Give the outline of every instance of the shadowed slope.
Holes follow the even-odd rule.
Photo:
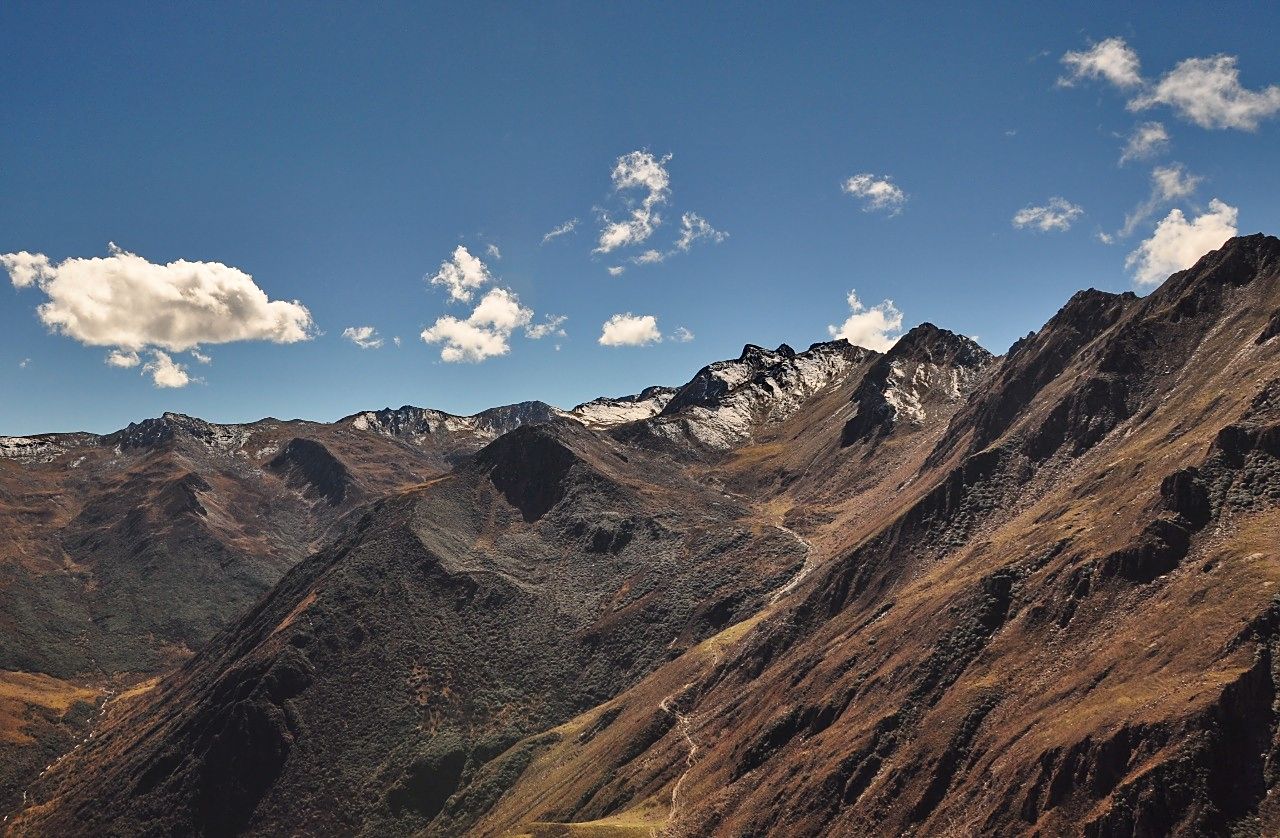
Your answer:
[[[736,520],[741,509],[687,479],[671,465],[571,425],[518,428],[430,486],[375,504],[339,543],[301,564],[252,612],[41,783],[37,792],[56,805],[31,808],[15,829],[63,832],[277,831],[343,832],[360,825],[378,835],[425,827],[453,835],[491,804],[502,788],[473,785],[476,769],[520,739],[596,705],[709,634],[750,615],[802,565],[805,549],[791,534],[772,528],[756,531]]]

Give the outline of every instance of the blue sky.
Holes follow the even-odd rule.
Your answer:
[[[1215,7],[1003,4],[972,12],[947,4],[780,5],[762,10],[727,4],[453,4],[434,8],[305,4],[5,4],[1,8],[0,253],[46,257],[45,268],[0,285],[0,433],[111,429],[169,409],[227,422],[271,416],[329,420],[363,409],[412,403],[462,413],[534,397],[562,405],[685,380],[707,361],[737,355],[744,343],[810,345],[847,320],[854,288],[872,341],[892,339],[895,310],[905,328],[925,320],[974,336],[996,353],[1043,322],[1078,288],[1147,291],[1137,250],[1155,271],[1224,229],[1275,232],[1280,228],[1280,52],[1273,47],[1280,16],[1276,6]],[[179,260],[199,264],[200,282],[261,290],[267,298],[177,329],[156,292]],[[495,354],[478,362],[442,360],[446,340],[491,293],[502,312],[469,331]],[[489,273],[462,301],[430,279],[462,245]],[[637,244],[600,252],[602,229],[643,211],[653,232]],[[620,157],[647,151],[667,186],[655,189],[651,164],[620,190],[611,178]],[[623,339],[664,336],[641,346],[600,344],[605,321],[624,313],[654,318],[620,330]],[[1119,164],[1136,128],[1158,122],[1167,140]],[[718,231],[677,248],[686,214]],[[372,325],[385,344],[362,350],[342,332]],[[1214,101],[1205,84],[1235,72],[1238,86]],[[539,340],[525,334],[550,315],[567,318]],[[105,284],[114,290],[109,312],[91,308]],[[544,244],[545,234],[576,217],[577,228]],[[633,261],[650,248],[666,256],[652,265]],[[1236,63],[1184,64],[1222,54]]]

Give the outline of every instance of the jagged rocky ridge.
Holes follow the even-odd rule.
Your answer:
[[[185,666],[153,688],[112,704],[94,738],[30,788],[34,805],[17,814],[16,834],[317,831],[376,834],[973,834],[1268,834],[1275,830],[1275,720],[1280,448],[1276,445],[1280,338],[1267,332],[1280,303],[1280,240],[1258,235],[1233,240],[1145,298],[1084,291],[1001,360],[926,324],[885,355],[824,343],[804,353],[748,347],[739,359],[709,366],[654,414],[599,433],[566,416],[516,430],[424,484],[375,503]],[[194,516],[204,488],[186,480],[164,502]]]

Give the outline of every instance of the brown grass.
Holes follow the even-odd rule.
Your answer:
[[[42,674],[8,671],[0,671],[0,742],[15,744],[25,744],[34,740],[25,731],[29,712],[33,709],[52,711],[60,716],[68,711],[76,702],[93,702],[100,694],[100,690],[64,681]]]

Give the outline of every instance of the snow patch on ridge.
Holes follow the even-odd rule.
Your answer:
[[[712,449],[725,450],[750,439],[755,428],[784,421],[820,392],[844,380],[851,369],[875,353],[840,340],[816,345],[798,354],[785,345],[774,351],[748,345],[739,359],[719,362],[705,368],[673,398],[664,411],[650,423],[651,431],[672,440],[687,438]]]

